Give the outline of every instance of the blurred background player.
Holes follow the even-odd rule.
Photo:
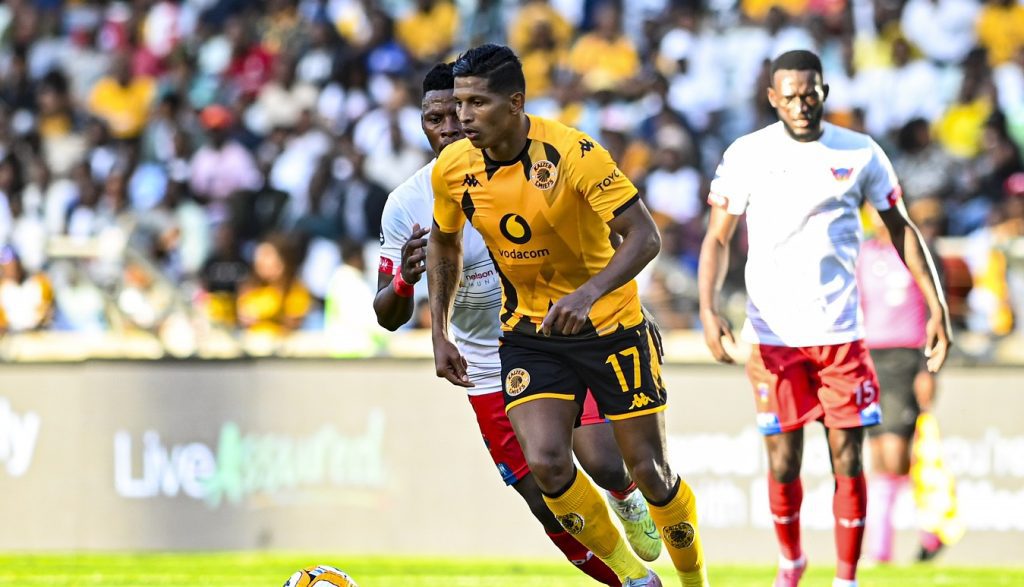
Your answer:
[[[892,561],[894,526],[893,520],[894,506],[900,493],[907,484],[911,466],[911,448],[920,416],[931,409],[936,389],[936,376],[928,371],[923,352],[926,342],[927,303],[896,251],[880,216],[871,208],[867,212],[872,236],[863,243],[857,267],[857,281],[864,313],[865,342],[875,366],[882,394],[880,402],[884,418],[880,424],[868,429],[872,471],[871,489],[872,503],[868,514],[869,556],[877,562],[887,563]],[[919,498],[921,531],[921,543],[916,559],[923,561],[932,559],[944,545],[959,538],[958,532],[944,523],[947,506],[936,516],[927,510],[933,509],[927,497]],[[927,487],[915,487],[915,497],[933,492]]]
[[[900,188],[888,158],[869,136],[821,122],[828,91],[818,56],[807,50],[786,51],[772,62],[767,96],[780,121],[736,140],[725,153],[710,187],[711,217],[701,253],[699,280],[701,315],[707,345],[718,362],[734,362],[723,346],[723,337],[733,341],[732,329],[720,313],[718,297],[729,260],[729,245],[741,216],[746,214],[749,251],[745,270],[748,299],[743,338],[754,345],[747,369],[755,394],[758,426],[765,438],[769,461],[769,501],[781,550],[776,587],[797,586],[807,564],[800,542],[801,470],[804,426],[815,420],[824,422],[836,484],[833,505],[837,559],[834,587],[855,587],[866,514],[867,492],[862,466],[863,427],[877,425],[881,418],[878,381],[864,341],[854,272],[863,232],[860,217],[861,202],[871,202],[889,231],[901,259],[906,263],[928,305],[926,350],[929,370],[935,373],[944,363],[949,343],[949,315],[929,252],[900,200]]]
[[[452,314],[456,340],[469,361],[468,368],[474,387],[467,389],[484,441],[505,483],[517,489],[556,546],[582,571],[603,584],[619,586],[617,575],[565,530],[545,504],[505,412],[501,391],[498,345],[501,293],[498,275],[479,235],[470,227],[465,230],[465,259],[463,277]],[[424,269],[426,228],[432,220],[433,196],[429,178],[434,166],[433,160],[390,194],[382,218],[382,247],[374,309],[381,325],[393,331],[410,320],[414,309],[413,285],[420,281]],[[627,474],[613,436],[610,424],[599,415],[591,399],[574,434],[575,453],[584,469],[603,487],[610,488],[607,498],[624,524],[633,547],[644,560],[655,560],[662,546],[640,493]],[[456,116],[451,64],[437,64],[423,81],[422,128],[436,154],[464,136]]]
[[[463,273],[463,232],[467,219],[480,234],[493,260],[502,285],[500,358],[506,410],[543,497],[565,529],[607,563],[629,587],[660,586],[661,580],[627,549],[595,487],[577,471],[572,461],[573,427],[590,392],[604,416],[611,419],[620,451],[644,497],[684,587],[707,585],[694,494],[668,464],[663,412],[666,400],[654,343],[642,311],[635,277],[661,249],[657,228],[631,181],[621,172],[607,150],[581,131],[525,113],[525,83],[521,62],[508,47],[490,44],[468,50],[454,63],[455,101],[466,140],[453,144],[440,155],[433,171],[434,219],[427,251],[436,374],[459,386],[472,387],[465,359],[448,335],[449,317]],[[622,237],[617,249],[612,246],[612,234]]]

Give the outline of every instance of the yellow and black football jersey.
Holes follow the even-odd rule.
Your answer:
[[[536,334],[551,304],[571,293],[605,267],[614,253],[607,223],[639,199],[637,189],[616,165],[609,153],[586,134],[551,120],[530,116],[528,141],[522,152],[512,161],[493,161],[466,138],[449,146],[441,153],[433,170],[434,220],[441,232],[458,232],[467,218],[481,234],[494,261],[502,283],[503,301],[500,317],[503,330]],[[633,280],[599,299],[591,309],[589,321],[580,336],[602,336],[643,322],[636,284]]]

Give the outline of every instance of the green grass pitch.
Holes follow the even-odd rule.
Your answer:
[[[202,554],[177,554],[6,554],[0,555],[0,585],[23,586],[184,587],[280,587],[293,571],[312,564],[330,564],[348,572],[363,587],[585,587],[597,585],[569,567],[567,563],[554,560],[521,560],[345,556],[326,554],[206,553]],[[947,567],[918,565],[868,568],[861,572],[860,587],[939,587],[1007,587],[1024,585],[1024,568],[983,568]],[[774,569],[768,566],[712,565],[709,578],[715,587],[769,587],[774,576]],[[829,587],[832,568],[816,568],[812,565],[802,584],[808,587]],[[676,586],[670,565],[660,561],[654,566],[661,574],[667,587]]]

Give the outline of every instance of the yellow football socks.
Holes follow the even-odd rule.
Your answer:
[[[567,490],[557,497],[544,496],[545,502],[565,529],[603,561],[622,579],[634,579],[646,577],[648,570],[629,548],[617,528],[612,522],[604,500],[588,479],[577,471],[574,479]]]
[[[689,486],[680,478],[676,493],[668,502],[662,505],[649,504],[649,512],[656,525],[679,576],[683,587],[705,587],[707,583],[703,552],[697,526],[697,514],[695,497]]]

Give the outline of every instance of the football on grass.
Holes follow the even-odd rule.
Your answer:
[[[283,587],[358,587],[357,583],[346,573],[336,568],[326,565],[317,565],[308,567],[294,573],[285,583]]]

